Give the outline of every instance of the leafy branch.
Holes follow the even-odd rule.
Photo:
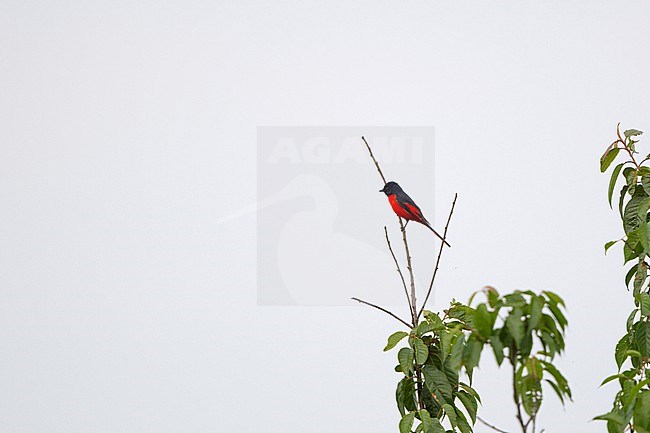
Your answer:
[[[617,380],[620,388],[615,396],[612,410],[595,418],[607,422],[608,433],[621,433],[627,430],[640,433],[650,433],[650,288],[647,283],[650,252],[650,227],[648,219],[650,204],[650,167],[644,163],[650,161],[650,154],[638,163],[636,146],[642,131],[634,129],[625,130],[621,136],[620,123],[616,127],[616,140],[608,146],[600,161],[601,172],[606,172],[622,150],[628,157],[613,168],[608,187],[608,200],[611,208],[613,192],[619,179],[623,179],[624,183],[621,189],[618,208],[622,222],[624,234],[621,238],[605,243],[605,252],[619,242],[623,243],[624,265],[631,261],[637,262],[625,274],[625,285],[628,290],[631,282],[634,307],[626,322],[626,332],[615,347],[614,356],[618,372],[604,379],[601,386]]]

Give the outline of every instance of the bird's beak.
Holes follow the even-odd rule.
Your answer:
[[[384,192],[384,190],[382,189],[380,190],[378,191],[380,192]]]

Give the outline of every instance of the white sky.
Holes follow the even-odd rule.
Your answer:
[[[602,244],[621,235],[618,217],[606,204],[606,177],[598,172],[598,157],[612,139],[616,122],[647,131],[650,111],[650,3],[641,1],[457,2],[432,1],[114,2],[4,1],[0,5],[0,344],[0,431],[16,433],[135,432],[397,432],[398,413],[394,404],[394,355],[380,352],[398,322],[365,307],[257,307],[256,302],[256,216],[251,213],[225,223],[216,222],[256,201],[256,127],[260,125],[429,125],[435,127],[435,221],[442,221],[454,192],[460,196],[450,238],[453,246],[444,259],[433,308],[443,308],[452,297],[463,300],[487,283],[505,292],[516,288],[557,290],[569,304],[568,351],[560,363],[573,388],[575,400],[564,411],[549,392],[538,424],[549,432],[599,432],[605,426],[588,420],[610,408],[614,385],[597,390],[599,382],[614,371],[613,351],[633,302],[621,283],[625,272],[618,249],[605,258]],[[485,403],[479,414],[508,430],[515,426],[506,375],[487,361],[475,375]],[[373,170],[350,173],[349,182],[368,186],[364,237],[379,236],[389,219]],[[376,264],[366,263],[348,274],[351,296]],[[339,222],[360,214],[339,209]]]

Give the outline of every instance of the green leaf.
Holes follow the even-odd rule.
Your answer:
[[[432,418],[432,432],[435,433],[445,433],[445,430],[440,421],[438,418]]]
[[[408,375],[408,373],[413,369],[414,351],[409,347],[403,347],[398,353],[398,360],[402,369],[403,373]]]
[[[433,426],[432,419],[429,413],[426,409],[423,409],[419,411],[421,423],[422,423],[423,429],[425,433],[433,433]]]
[[[606,420],[611,421],[621,426],[621,427],[625,426],[626,422],[622,415],[616,412],[613,411],[596,417],[595,416],[594,420]]]
[[[460,381],[459,386],[461,388],[473,397],[481,404],[481,400],[480,396],[476,390],[470,386]]]
[[[638,299],[641,311],[642,316],[650,316],[650,294],[643,292],[638,295]]]
[[[632,196],[634,196],[636,192],[636,188],[638,175],[637,171],[631,168],[630,166],[623,170],[624,177],[625,177],[628,188],[628,193]]]
[[[605,254],[606,254],[609,248],[610,248],[618,242],[620,241],[618,240],[613,240],[615,241],[610,241],[605,244],[604,246],[605,250]]]
[[[605,172],[607,169],[615,159],[618,154],[620,150],[619,148],[615,147],[608,150],[601,158],[600,163],[600,167],[601,173]]]
[[[636,308],[630,313],[626,322],[626,328],[629,333],[632,329],[636,315],[640,310]]]
[[[454,428],[457,427],[457,418],[455,409],[452,405],[448,404],[443,404],[443,409],[449,420],[451,424]]]
[[[642,131],[634,129],[624,130],[624,135],[627,139],[628,138],[641,135],[644,133]]]
[[[425,378],[425,382],[427,386],[432,393],[436,393],[437,390],[446,402],[453,402],[452,392],[452,388],[446,375],[441,371],[432,365],[427,364],[422,367],[422,371]]]
[[[470,378],[472,370],[478,365],[483,347],[483,342],[479,341],[473,333],[469,338],[465,346],[463,354],[463,363]]]
[[[542,295],[543,293],[549,300],[552,304],[561,305],[566,308],[566,306],[564,300],[558,295],[553,292],[549,291],[542,291]]]
[[[476,423],[476,416],[478,408],[478,404],[475,398],[465,391],[459,391],[455,394],[463,405],[469,414],[473,424]]]
[[[413,425],[414,421],[415,413],[412,412],[407,414],[403,416],[399,423],[399,427],[400,433],[411,433],[411,429]]]
[[[418,337],[422,337],[423,335],[433,331],[437,329],[436,325],[433,324],[427,321],[423,321],[418,325],[416,329],[416,333]]]
[[[531,301],[530,318],[528,322],[528,333],[537,328],[540,323],[542,316],[542,310],[544,303],[543,298],[538,296],[533,296]]]
[[[432,312],[427,310],[425,310],[423,314],[426,320],[433,325],[434,325],[434,329],[438,330],[440,329],[444,329],[445,327],[441,319],[438,314]]]
[[[557,322],[560,326],[561,329],[564,330],[568,323],[567,320],[559,308],[555,305],[551,303],[552,304],[548,304],[548,306],[551,311],[552,315],[556,318]]]
[[[451,352],[445,362],[449,367],[456,371],[459,370],[462,364],[462,358],[465,346],[465,339],[464,334],[461,334],[454,343],[452,347]]]
[[[428,357],[428,348],[421,339],[415,337],[414,341],[415,357],[417,363],[421,365],[425,363]]]
[[[494,288],[490,286],[486,287],[488,303],[489,304],[491,308],[496,308],[499,304],[499,294],[497,290]]]
[[[641,178],[641,183],[643,188],[646,193],[646,194],[650,195],[650,174],[646,173],[644,173]]]
[[[629,284],[635,274],[637,270],[638,264],[635,264],[627,273],[625,278],[626,286],[629,286]]]
[[[608,190],[608,202],[610,206],[611,209],[612,206],[612,201],[613,191],[615,187],[616,183],[617,180],[621,170],[625,163],[622,163],[617,165],[614,169],[610,178],[610,180]]]
[[[479,304],[473,314],[473,319],[474,325],[480,335],[486,339],[487,339],[491,336],[494,323],[494,318],[487,308],[486,304]]]
[[[541,378],[537,378],[531,375],[527,375],[521,379],[521,392],[520,396],[524,409],[529,416],[533,416],[538,412],[542,399]]]
[[[517,347],[520,347],[524,336],[524,323],[521,319],[523,314],[520,308],[516,307],[510,313],[506,320],[506,327],[513,338]]]
[[[543,366],[544,370],[551,374],[555,380],[562,394],[566,396],[570,399],[572,398],[572,394],[567,380],[555,366],[548,361],[540,360],[541,365]]]
[[[637,268],[636,274],[634,276],[634,294],[639,293],[645,281],[648,276],[648,268],[642,258],[640,262]]]
[[[639,433],[650,433],[650,390],[644,390],[637,396],[637,400],[634,409],[633,413],[634,425],[635,431]]]
[[[464,414],[458,409],[460,408],[456,408],[457,423],[458,427],[461,432],[462,433],[472,433],[472,429],[469,424]]]
[[[640,224],[640,219],[638,215],[639,209],[641,205],[647,197],[646,193],[641,189],[637,190],[633,196],[626,205],[624,210],[623,217],[623,224],[625,232],[628,234],[638,228]]]
[[[619,373],[606,377],[608,378],[604,379],[600,385],[600,387],[616,379],[621,379],[625,380],[628,378],[624,375]]]
[[[560,400],[563,406],[564,406],[564,396],[558,385],[556,383],[549,379],[544,379],[551,387],[554,391]]]
[[[619,207],[619,213],[621,216],[622,218],[623,214],[623,210],[624,198],[625,200],[627,189],[628,191],[628,186],[626,185],[625,184],[621,190],[620,195],[618,209]]]
[[[407,332],[402,331],[398,331],[389,336],[387,346],[382,350],[387,351],[388,351],[395,347],[402,339],[409,335]]]
[[[635,340],[637,348],[643,357],[650,357],[650,322],[639,322],[635,327]]]
[[[416,411],[415,386],[413,380],[409,377],[404,377],[398,384],[396,391],[396,398],[398,409],[402,416],[408,411]]]
[[[493,350],[494,355],[498,365],[500,366],[504,359],[504,347],[499,335],[495,333],[490,339],[490,344]]]

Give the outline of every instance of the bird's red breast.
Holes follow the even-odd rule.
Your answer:
[[[407,203],[400,203],[398,199],[396,194],[391,194],[388,198],[390,204],[395,213],[400,217],[408,220],[412,220],[418,222],[423,222],[423,218],[419,209]]]

